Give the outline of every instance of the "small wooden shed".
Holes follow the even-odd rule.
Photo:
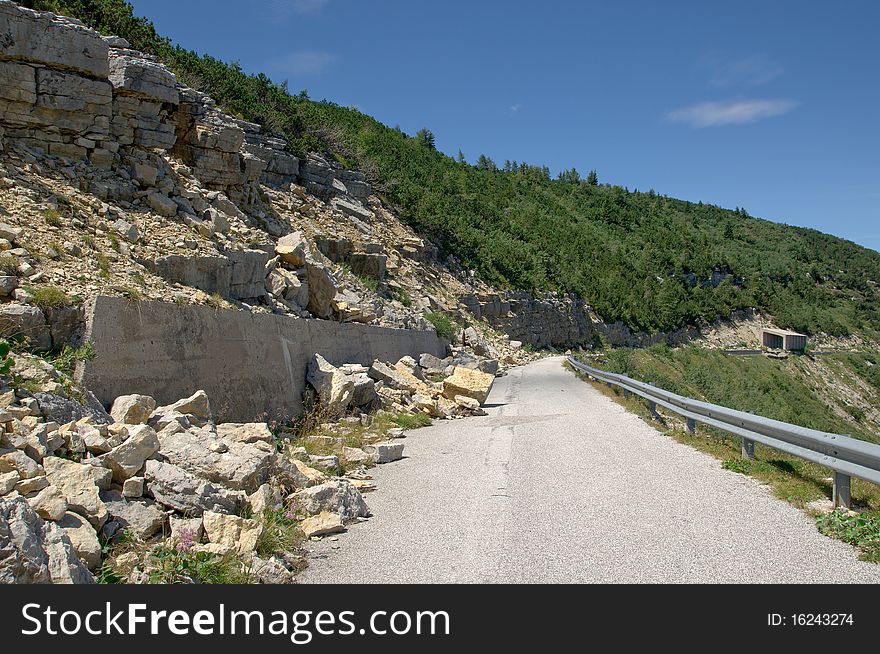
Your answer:
[[[762,342],[763,346],[771,349],[778,349],[788,351],[803,351],[807,347],[808,335],[786,330],[764,328],[762,331]]]

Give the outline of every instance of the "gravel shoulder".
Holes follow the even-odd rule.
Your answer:
[[[562,583],[566,582],[695,583],[775,582],[779,583],[880,582],[880,566],[859,561],[853,547],[821,535],[807,514],[777,498],[752,478],[722,469],[718,460],[668,438],[564,369],[561,358],[550,358],[514,370],[497,380],[489,398],[486,417],[444,422],[409,433],[404,460],[374,469],[377,491],[365,496],[375,515],[366,523],[354,525],[336,541],[311,542],[311,566],[299,577],[303,583]]]

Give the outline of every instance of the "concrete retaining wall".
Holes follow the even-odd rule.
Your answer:
[[[433,333],[318,320],[304,320],[272,315],[256,315],[242,311],[219,311],[208,308],[149,302],[134,302],[120,298],[98,297],[88,311],[86,336],[94,345],[96,357],[78,370],[79,379],[107,406],[120,394],[141,393],[155,397],[160,404],[170,403],[201,388],[208,393],[216,418],[223,421],[240,421],[289,418],[301,414],[307,362],[314,353],[319,353],[336,366],[350,361],[369,365],[374,359],[394,361],[405,355],[416,357],[425,352],[444,357],[446,345]]]

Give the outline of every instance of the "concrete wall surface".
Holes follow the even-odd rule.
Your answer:
[[[153,302],[138,302],[101,296],[88,308],[85,338],[93,342],[96,356],[78,369],[78,378],[107,406],[120,394],[139,393],[153,396],[160,404],[169,404],[202,388],[207,392],[217,421],[241,421],[291,418],[300,414],[308,360],[317,352],[336,365],[347,363],[369,364],[376,359],[393,362],[406,355],[416,357],[425,352],[443,357],[446,345],[434,333],[319,320],[293,319],[289,317]]]

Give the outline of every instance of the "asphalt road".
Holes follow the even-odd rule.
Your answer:
[[[775,497],[753,479],[722,469],[718,460],[666,437],[565,370],[559,357],[524,366],[497,380],[487,403],[488,416],[444,422],[408,433],[404,460],[374,469],[378,490],[365,496],[375,516],[335,539],[309,543],[312,563],[299,579],[304,583],[550,582],[879,582],[880,566],[859,561],[854,548],[819,534],[809,516]]]

